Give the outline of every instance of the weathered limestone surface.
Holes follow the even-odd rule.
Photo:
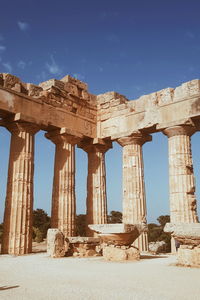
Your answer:
[[[175,124],[177,125],[184,124],[189,119],[195,117],[199,118],[200,108],[200,100],[199,96],[200,92],[200,80],[193,80],[183,84],[175,89],[169,88],[146,95],[141,96],[139,99],[129,101],[122,95],[112,92],[105,93],[97,96],[97,108],[98,106],[97,117],[98,122],[97,133],[98,137],[105,138],[110,136],[113,137],[120,136],[140,130],[146,129],[150,134]],[[113,105],[117,102],[116,106]]]
[[[100,237],[102,242],[107,244],[108,245],[112,244],[113,245],[121,246],[126,245],[131,245],[141,234],[145,232],[146,233],[148,229],[146,224],[127,224],[121,223],[119,224],[99,224],[89,225],[89,228],[94,231],[97,232]]]
[[[188,246],[182,244],[178,250],[177,263],[180,265],[191,267],[200,267],[200,247],[196,247],[192,248]]]
[[[190,137],[195,131],[195,128],[190,126],[174,126],[164,130],[164,133],[168,136],[169,148],[169,182],[170,204],[170,218],[172,223],[189,223],[198,222],[196,201],[195,190],[195,181],[194,177],[192,157]]]
[[[200,223],[167,223],[165,226],[164,231],[167,232],[171,233],[172,237],[179,241],[181,244],[193,246],[199,246],[200,244]]]
[[[200,267],[200,223],[167,223],[165,226],[164,231],[167,232],[171,233],[171,236],[180,243],[180,246],[178,250],[177,260],[178,264],[185,266],[198,267]]]
[[[121,261],[128,260],[135,261],[140,260],[140,253],[138,249],[132,246],[133,247],[129,247],[121,246],[123,247],[111,245],[109,246],[105,246],[103,249],[103,256],[105,260],[112,261]]]
[[[166,243],[163,241],[159,241],[155,242],[150,242],[148,246],[149,251],[154,254],[163,253],[161,252],[166,252]]]
[[[51,225],[52,228],[57,228],[61,230],[65,237],[70,236],[74,236],[76,232],[75,224],[76,212],[75,185],[75,145],[80,138],[67,134],[63,128],[62,130],[49,132],[46,136],[49,139],[56,145],[55,155],[54,174],[52,202]]]
[[[4,231],[2,249],[2,253],[6,253],[16,255],[30,253],[32,249],[32,222],[33,200],[33,184],[34,162],[34,134],[38,131],[38,127],[32,124],[15,122],[7,123],[6,127],[11,133],[11,141],[8,174],[7,193],[6,198],[4,220]]]
[[[88,167],[87,188],[87,224],[103,224],[107,223],[107,203],[106,184],[106,180],[105,157],[105,152],[112,147],[112,144],[109,142],[101,144],[92,144],[88,143],[88,144],[83,143],[78,146],[88,153]],[[93,233],[88,227],[87,232],[87,236],[93,236]]]
[[[124,206],[124,223],[146,223],[146,211],[142,151],[142,144],[150,139],[149,134],[162,131],[169,137],[170,196],[171,222],[177,222],[194,223],[198,222],[196,207],[195,187],[190,142],[190,137],[195,131],[200,130],[200,80],[193,80],[183,84],[175,89],[169,88],[129,101],[126,97],[115,92],[110,92],[96,96],[88,92],[87,84],[69,76],[65,76],[62,80],[51,79],[38,85],[22,82],[18,77],[3,72],[0,76],[0,126],[8,127],[8,124],[34,124],[31,130],[17,127],[19,131],[8,129],[12,131],[7,194],[4,223],[5,231],[3,245],[3,253],[20,254],[31,252],[31,219],[33,198],[32,194],[33,168],[33,149],[34,133],[40,129],[47,131],[49,137],[56,145],[52,219],[53,224],[64,232],[65,236],[74,235],[75,229],[74,160],[74,146],[81,137],[80,146],[88,153],[87,210],[87,223],[105,224],[107,220],[107,210],[105,164],[105,153],[111,146],[111,141],[118,141],[123,147]],[[147,250],[147,236],[144,232],[139,238],[137,245],[141,250]],[[87,235],[91,235],[89,229]]]
[[[65,255],[66,250],[65,245],[65,239],[63,234],[59,229],[55,229],[48,229],[47,236],[47,254],[52,257],[55,258],[64,257]]]
[[[89,237],[68,237],[66,240],[69,245],[69,249],[67,253],[67,256],[71,256],[72,255],[78,257],[82,257],[99,256],[101,255],[100,240],[99,238]]]
[[[103,250],[103,257],[107,260],[119,261],[128,260],[136,260],[140,259],[140,254],[139,249],[131,245],[138,237],[142,232],[147,231],[147,225],[143,224],[125,224],[121,223],[119,224],[97,224],[89,225],[89,228],[97,232],[101,240],[101,246]]]
[[[123,223],[129,224],[133,224],[146,223],[146,213],[147,215],[146,206],[145,188],[144,179],[144,170],[143,163],[142,146],[145,142],[153,140],[150,135],[145,135],[140,133],[136,133],[132,135],[127,137],[123,137],[117,140],[119,144],[123,147]],[[142,251],[148,251],[148,242],[147,233],[144,233],[135,241],[134,246],[138,247]]]
[[[60,80],[52,79],[40,84],[40,86],[22,82],[19,78],[10,74],[3,73],[1,74],[0,89],[0,117],[11,113],[16,114],[20,114],[23,121],[31,122],[39,125],[43,129],[48,131],[56,128],[61,128],[65,127],[70,130],[74,130],[87,136],[95,138],[96,136],[96,119],[97,111],[96,96],[91,94],[87,90],[87,85],[76,79],[69,76],[67,76]]]
[[[96,232],[97,232],[101,240],[101,246],[103,250],[103,257],[107,260],[115,261],[132,260],[140,260],[140,253],[138,249],[131,245],[138,237],[142,232],[147,230],[147,225],[135,224],[92,224],[88,227]]]

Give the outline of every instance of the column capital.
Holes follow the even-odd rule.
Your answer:
[[[19,135],[18,134],[21,132],[27,132],[33,135],[37,133],[40,129],[40,127],[39,126],[32,123],[26,122],[18,122],[14,121],[16,122],[7,122],[5,123],[5,127],[13,134]]]
[[[45,137],[50,140],[55,144],[60,144],[64,142],[66,142],[70,144],[75,145],[80,141],[80,137],[76,136],[73,135],[62,131],[62,129],[60,130],[56,130],[50,131],[46,133],[45,132]]]
[[[104,153],[110,149],[111,147],[112,149],[112,142],[110,141],[105,141],[101,143],[94,143],[91,141],[87,142],[85,141],[81,141],[83,142],[79,143],[78,147],[82,149],[86,152],[88,153],[93,152],[99,152]]]
[[[147,142],[152,141],[152,136],[148,134],[140,133],[135,133],[128,136],[122,137],[118,139],[117,138],[117,142],[123,147],[127,145],[138,144],[138,145],[142,145]]]
[[[192,136],[196,131],[196,128],[194,126],[188,125],[179,125],[177,126],[172,126],[167,128],[163,130],[163,133],[169,137],[177,136],[182,135]]]

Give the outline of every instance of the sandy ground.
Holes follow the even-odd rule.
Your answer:
[[[164,255],[159,257],[145,256],[138,262],[105,262],[102,257],[90,258],[67,258],[53,259],[48,257],[46,253],[36,253],[36,254],[14,257],[7,255],[0,255],[0,299],[24,300],[41,299],[50,300],[65,299],[69,300],[73,299],[96,299],[94,300],[121,299],[125,300],[136,299],[157,299],[162,300],[167,299],[196,300],[200,300],[200,269],[178,267],[174,265],[176,258],[173,256],[166,256]]]

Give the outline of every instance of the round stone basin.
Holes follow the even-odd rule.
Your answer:
[[[132,233],[116,233],[110,234],[112,233],[104,234],[102,233],[98,234],[100,238],[102,243],[105,243],[109,245],[109,244],[114,245],[123,246],[131,245],[139,235],[136,235],[131,232]]]
[[[122,224],[96,224],[88,225],[90,229],[98,233],[102,243],[105,243],[109,245],[126,246],[131,245],[139,236],[142,232],[147,231],[147,225],[145,224],[126,224],[120,223]]]

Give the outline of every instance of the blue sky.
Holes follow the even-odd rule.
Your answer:
[[[196,0],[187,1],[183,0],[153,1],[142,0],[106,1],[70,1],[64,0],[50,1],[24,0],[13,1],[9,0],[5,1],[0,0],[0,72],[8,72],[20,77],[23,81],[36,83],[53,78],[61,78],[68,73],[88,83],[90,92],[97,94],[112,90],[117,91],[131,99],[168,87],[175,87],[186,81],[200,77],[200,1]],[[169,212],[168,193],[167,138],[161,134],[154,134],[152,142],[144,145],[145,174],[147,195],[148,215],[148,221],[155,221],[158,216]],[[50,208],[52,181],[54,147],[51,142],[44,139],[42,131],[36,135],[35,195],[35,207],[41,207],[49,212]],[[114,148],[107,153],[108,204],[109,210],[121,209],[121,147],[114,143]],[[77,213],[84,212],[85,204],[87,165],[87,156],[80,148],[77,152]],[[1,160],[0,187],[0,218],[2,218],[5,194],[9,146],[9,133],[4,129],[0,129]],[[196,133],[192,138],[198,200],[200,196],[200,160],[198,151],[200,144],[200,134]]]

